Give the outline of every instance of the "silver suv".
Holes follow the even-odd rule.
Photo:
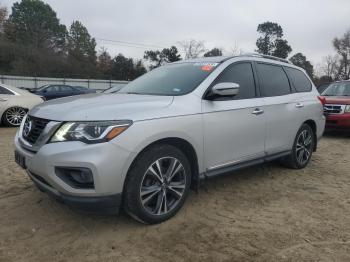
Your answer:
[[[15,155],[17,163],[23,167],[38,188],[72,207],[85,211],[117,213],[121,207],[134,218],[145,223],[159,223],[175,215],[183,204],[191,188],[197,188],[199,179],[214,176],[279,158],[289,167],[297,169],[304,168],[308,163],[324,130],[325,122],[322,105],[318,98],[318,93],[313,84],[303,70],[277,58],[253,54],[231,57],[216,57],[176,62],[156,69],[131,82],[117,93],[93,94],[54,100],[37,106],[28,113],[15,138]]]

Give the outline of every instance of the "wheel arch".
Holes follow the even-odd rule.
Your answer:
[[[143,153],[151,147],[161,144],[166,144],[171,145],[177,148],[183,152],[187,158],[190,164],[191,168],[191,172],[192,176],[191,181],[191,189],[196,190],[198,189],[199,181],[199,167],[198,156],[194,146],[188,141],[182,138],[176,137],[165,137],[167,138],[162,138],[157,140],[150,143],[141,150],[134,158],[128,168],[125,179],[124,180],[124,187],[125,187],[129,172],[132,167],[137,160],[141,155]],[[125,190],[124,188],[123,193]]]
[[[317,149],[317,126],[315,121],[311,119],[310,119],[306,121],[302,124],[306,124],[310,126],[313,132],[315,144],[314,147],[314,153]]]

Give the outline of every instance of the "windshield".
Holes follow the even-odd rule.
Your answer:
[[[334,83],[329,86],[322,94],[324,96],[350,96],[350,82],[337,82],[339,83]]]
[[[178,64],[171,64],[160,67],[149,72],[126,85],[119,93],[126,93],[150,95],[154,95],[177,96],[186,94],[192,91],[214,70],[218,63],[182,63]]]

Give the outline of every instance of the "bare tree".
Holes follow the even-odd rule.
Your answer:
[[[7,17],[7,9],[4,7],[0,6],[0,33],[3,32],[3,27]]]
[[[338,72],[338,77],[342,79],[349,79],[350,77],[350,28],[343,36],[342,38],[335,38],[333,41],[333,45],[340,57],[340,66]]]
[[[208,50],[205,48],[204,41],[199,41],[192,39],[193,40],[179,42],[179,43],[182,47],[185,53],[185,59],[197,58]]]
[[[110,77],[111,73],[112,65],[112,60],[111,56],[105,47],[101,47],[97,58],[97,68],[100,73],[104,76],[106,77]]]
[[[230,54],[232,54],[234,56],[241,55],[245,53],[243,49],[239,47],[236,41],[235,41],[234,45],[231,47],[231,51]]]
[[[337,79],[338,77],[338,73],[340,65],[339,58],[339,56],[337,55],[329,55],[325,57],[324,57],[319,67],[319,73],[320,75],[324,75],[328,77],[333,79]]]

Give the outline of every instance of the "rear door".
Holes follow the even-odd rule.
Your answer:
[[[265,150],[268,155],[273,155],[291,150],[295,137],[297,131],[301,124],[303,105],[300,101],[300,97],[293,90],[290,82],[285,70],[281,65],[257,62],[256,66],[259,77],[261,93],[265,100],[265,109],[267,125],[266,126],[266,135]]]
[[[265,123],[264,104],[264,99],[259,97],[256,86],[256,81],[251,61],[239,62],[228,66],[218,77],[213,83],[211,87],[218,83],[225,82],[230,82],[240,84],[239,94],[233,97],[219,97],[213,100],[202,99],[203,124],[204,138],[204,159],[208,174],[214,174],[216,170],[259,158],[264,156]]]

